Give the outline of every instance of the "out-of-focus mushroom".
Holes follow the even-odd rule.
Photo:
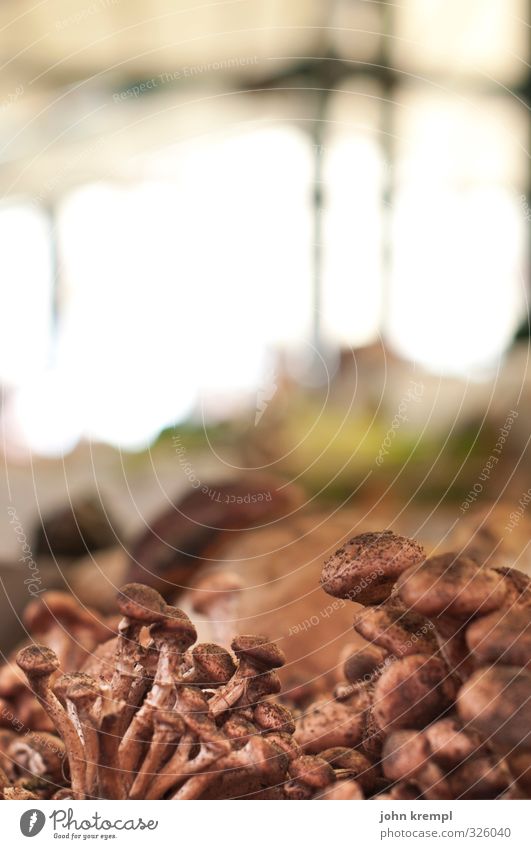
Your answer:
[[[402,728],[422,728],[442,715],[451,704],[455,695],[455,686],[443,661],[436,656],[420,655],[413,655],[398,659],[387,667],[376,683],[374,690],[373,711],[379,728],[384,731]]]
[[[211,631],[213,642],[226,646],[230,644],[233,631],[232,623],[236,618],[238,607],[238,597],[243,587],[243,582],[236,574],[225,571],[219,571],[204,575],[194,587],[190,595],[190,600],[193,611],[204,617]]]
[[[24,611],[23,620],[24,624],[33,637],[54,650],[58,657],[63,671],[77,670],[95,646],[111,636],[111,631],[96,611],[83,606],[69,593],[58,591],[48,591],[30,602]]]
[[[475,621],[466,629],[466,640],[468,647],[477,663],[483,665],[499,662],[511,666],[520,666],[531,670],[531,616],[529,611],[517,608],[513,610],[502,609]]]
[[[428,617],[437,616],[445,616],[461,619],[488,613],[498,608],[503,604],[507,591],[503,577],[493,569],[481,568],[469,558],[449,553],[429,558],[420,566],[416,566],[403,573],[397,581],[397,589],[401,599],[406,606]]]
[[[34,550],[37,555],[51,555],[55,557],[77,558],[89,552],[115,545],[120,532],[107,510],[100,501],[94,498],[85,498],[49,514],[44,517],[36,532]]]

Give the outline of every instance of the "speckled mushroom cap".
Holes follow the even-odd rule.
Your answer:
[[[254,736],[259,732],[255,724],[246,719],[242,716],[237,714],[228,714],[227,718],[224,722],[222,728],[224,735],[232,741],[235,748],[240,748],[244,746],[252,736]]]
[[[403,604],[427,616],[445,615],[450,617],[465,618],[481,613],[487,613],[500,607],[503,603],[507,592],[503,576],[489,568],[481,568],[472,559],[452,553],[448,553],[427,559],[424,563],[405,572],[397,581],[397,590]]]
[[[481,749],[482,743],[480,736],[469,727],[464,728],[456,716],[447,716],[427,727],[424,732],[425,736],[429,743],[433,759],[447,770],[465,761]]]
[[[502,567],[497,567],[494,571],[503,576],[507,592],[504,604],[507,607],[517,607],[531,610],[531,580],[529,576],[514,568]]]
[[[478,619],[467,628],[466,635],[466,642],[469,649],[479,663],[486,665],[500,661],[507,665],[531,668],[531,617],[529,611],[518,608],[510,610],[499,610]]]
[[[395,534],[389,530],[379,532],[371,532],[362,534],[353,538],[336,551],[324,564],[321,577],[321,585],[328,594],[367,605],[380,603],[388,597],[397,578],[406,570],[422,561],[425,556],[423,548],[415,541]]]
[[[235,664],[229,652],[221,646],[211,643],[199,643],[192,651],[195,667],[201,682],[205,686],[217,686],[228,682],[236,670]]]
[[[320,757],[312,755],[302,755],[290,762],[289,773],[291,777],[300,781],[315,789],[322,789],[335,781],[335,772],[327,761]]]
[[[382,730],[387,730],[403,728],[420,729],[441,716],[450,705],[455,697],[455,686],[442,659],[434,656],[420,654],[401,658],[388,666],[376,683],[374,691],[374,714],[378,727]]]
[[[197,633],[195,627],[186,613],[177,607],[166,606],[164,618],[154,623],[150,628],[150,635],[155,638],[160,637],[171,637],[178,642],[183,651],[193,645],[197,638]]]
[[[102,640],[109,638],[109,628],[100,622],[100,618],[97,612],[83,606],[69,593],[58,591],[48,591],[38,598],[31,601],[24,610],[23,621],[26,628],[34,634],[46,630],[56,622],[67,625],[69,631],[72,625],[81,625],[94,631],[96,637]]]
[[[375,646],[368,645],[360,649],[353,651],[346,659],[343,665],[343,672],[347,681],[351,683],[355,683],[364,679],[368,679],[384,661],[386,654],[382,650]]]
[[[336,779],[340,777],[343,778],[355,779],[359,781],[364,790],[371,791],[375,789],[378,771],[367,757],[363,753],[358,750],[342,747],[334,747],[326,750],[319,753],[319,757],[325,760],[333,767],[336,772]]]
[[[295,724],[291,713],[287,708],[282,705],[265,701],[258,704],[254,709],[253,714],[253,718],[256,723],[261,729],[269,731],[281,731],[293,734],[295,730]]]
[[[17,655],[16,661],[19,667],[29,676],[49,676],[59,668],[59,660],[54,651],[45,646],[35,645],[31,645],[20,650]]]
[[[457,699],[457,708],[460,717],[486,738],[490,738],[498,745],[507,750],[519,747],[531,750],[531,673],[518,667],[496,665],[488,668],[483,667],[476,671],[460,690]]]
[[[287,757],[281,749],[271,742],[269,742],[267,736],[257,735],[250,738],[241,752],[246,751],[249,764],[253,764],[259,775],[264,779],[268,781],[275,782],[283,781],[285,776],[285,771],[288,761]]]
[[[76,703],[82,702],[91,703],[100,695],[100,689],[97,685],[96,681],[89,675],[82,673],[72,673],[63,675],[56,685],[55,690],[60,688],[67,698]]]
[[[421,615],[413,611],[407,610],[398,600],[392,599],[380,606],[361,609],[354,617],[354,630],[368,641],[377,645],[398,656],[402,656],[423,653],[430,653],[436,650],[437,644],[432,625]]]
[[[382,753],[382,764],[384,775],[393,781],[411,778],[426,765],[431,755],[429,743],[424,733],[405,729],[392,732],[385,740]]]
[[[271,669],[281,667],[285,662],[285,655],[276,644],[264,636],[252,635],[238,635],[232,641],[231,646],[238,659],[247,659],[259,665],[265,669]]]
[[[366,714],[370,704],[370,699],[366,691],[361,691],[357,704],[348,704],[332,700],[322,700],[314,703],[305,710],[298,722],[295,736],[298,744],[308,753],[318,753],[324,749],[340,746],[351,748],[358,746],[362,741],[365,730],[366,721]]]
[[[167,607],[166,603],[160,594],[154,589],[143,584],[135,583],[131,583],[122,587],[117,595],[117,605],[121,614],[129,619],[148,624],[162,621],[167,615]]]

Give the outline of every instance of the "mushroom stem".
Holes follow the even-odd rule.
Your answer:
[[[206,770],[229,752],[231,744],[224,737],[225,745],[217,745],[209,741],[200,740],[200,751],[191,761],[187,759],[191,747],[186,747],[181,753],[181,748],[186,738],[183,738],[175,754],[163,768],[153,782],[148,798],[159,798],[184,778],[194,776]]]
[[[173,710],[162,712],[154,717],[154,732],[148,751],[133,783],[128,798],[139,799],[144,798],[149,782],[154,777],[172,749],[177,745],[184,730],[185,726],[180,714]]]
[[[197,799],[211,783],[225,772],[241,769],[251,770],[255,772],[258,778],[266,784],[282,779],[284,770],[280,775],[278,764],[279,751],[262,737],[252,737],[241,749],[229,751],[222,756],[211,760],[209,764],[204,763],[198,764],[199,756],[187,764],[179,777],[190,776],[187,780],[172,797],[172,800],[184,800]],[[197,774],[199,768],[202,774]]]
[[[93,709],[100,694],[99,688],[94,680],[90,676],[82,674],[74,674],[63,677],[63,686],[67,703],[74,711],[81,731],[85,754],[86,764],[86,771],[85,778],[87,795],[92,798],[98,798],[99,792],[98,770],[100,759],[100,741],[98,731],[98,723],[93,716]]]
[[[184,784],[171,798],[173,800],[197,800],[217,776],[216,772],[205,772],[201,774],[191,776]]]
[[[123,711],[123,703],[104,696],[102,703],[102,716],[99,729],[99,740],[100,762],[98,766],[98,776],[99,788],[102,798],[115,799],[121,799],[125,798],[123,767],[118,756],[120,741],[120,729]],[[105,703],[106,697],[110,701]]]
[[[169,708],[174,697],[175,680],[178,668],[182,660],[183,649],[187,647],[190,640],[195,639],[195,629],[182,612],[172,608],[167,610],[179,614],[165,625],[153,626],[151,630],[154,645],[158,651],[158,659],[156,672],[151,691],[141,707],[136,713],[125,733],[118,753],[124,768],[129,774],[136,770],[147,740],[153,728],[154,717],[158,711]]]
[[[152,782],[145,796],[146,800],[150,800],[161,799],[169,789],[177,783],[181,774],[182,769],[187,761],[190,753],[194,744],[194,736],[189,732],[183,735],[176,748],[175,752],[158,775],[154,777]]]
[[[33,645],[21,650],[17,657],[17,663],[27,676],[30,687],[38,700],[50,718],[65,743],[70,769],[73,795],[75,799],[84,799],[86,790],[85,779],[85,757],[82,743],[73,723],[49,686],[50,680],[58,666],[58,660],[55,653],[45,647]]]

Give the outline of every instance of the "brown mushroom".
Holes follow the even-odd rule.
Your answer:
[[[54,652],[43,646],[32,645],[21,650],[17,656],[17,663],[26,675],[31,689],[51,719],[65,743],[72,781],[72,790],[75,799],[83,799],[85,794],[85,762],[82,744],[75,727],[57,698],[49,687],[50,680],[58,668],[59,662]]]
[[[531,670],[531,616],[528,610],[518,608],[509,610],[504,609],[496,611],[473,622],[466,630],[466,639],[467,645],[475,660],[482,665],[499,662],[512,666],[520,666]]]
[[[422,616],[414,611],[409,611],[397,599],[390,599],[381,606],[362,609],[354,616],[354,630],[367,640],[386,650],[394,656],[399,657],[415,654],[428,654],[436,651],[437,645],[433,630],[433,625]]]
[[[421,562],[424,557],[424,551],[417,542],[397,535],[389,530],[378,532],[373,532],[362,534],[351,539],[326,561],[322,571],[321,584],[324,590],[331,595],[365,604],[378,604],[385,600],[391,593],[394,583],[403,572]]]
[[[320,700],[309,707],[299,719],[295,736],[296,740],[305,752],[317,754],[324,749],[340,746],[351,748],[358,746],[363,740],[366,723],[366,713],[369,709],[370,701],[368,694],[362,694],[355,707],[349,703],[339,702],[331,700]]]
[[[492,741],[504,751],[523,749],[531,749],[531,673],[518,667],[496,665],[488,668],[483,667],[476,671],[460,690],[457,699],[457,707],[459,715],[464,722],[468,723],[486,739]]]
[[[455,695],[455,687],[442,660],[436,656],[422,655],[413,655],[398,659],[387,667],[375,684],[373,710],[378,727],[384,731],[392,729],[405,728],[419,729],[441,716],[451,704]]]
[[[481,568],[471,558],[449,553],[428,558],[422,565],[413,567],[403,573],[397,581],[398,594],[406,606],[428,617],[437,616],[447,616],[459,619],[465,619],[497,609],[503,604],[507,591],[503,577],[493,569]]]

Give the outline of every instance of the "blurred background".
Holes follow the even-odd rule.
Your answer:
[[[84,524],[75,554],[129,543],[163,511],[194,490],[213,503],[212,482],[252,479],[255,492],[291,492],[285,503],[302,505],[328,519],[342,509],[355,510],[326,545],[358,526],[392,524],[441,544],[473,514],[495,518],[499,536],[529,489],[529,114],[529,10],[527,0],[290,0],[230,0],[206,3],[175,0],[4,0],[0,8],[0,379],[4,501],[14,509],[33,555],[49,553],[47,586],[65,579],[57,558],[74,554],[52,544],[42,522],[59,511],[88,503],[109,534],[92,547]],[[0,550],[10,607],[17,610],[21,539],[8,515],[1,524]],[[523,532],[526,502],[517,524]]]

